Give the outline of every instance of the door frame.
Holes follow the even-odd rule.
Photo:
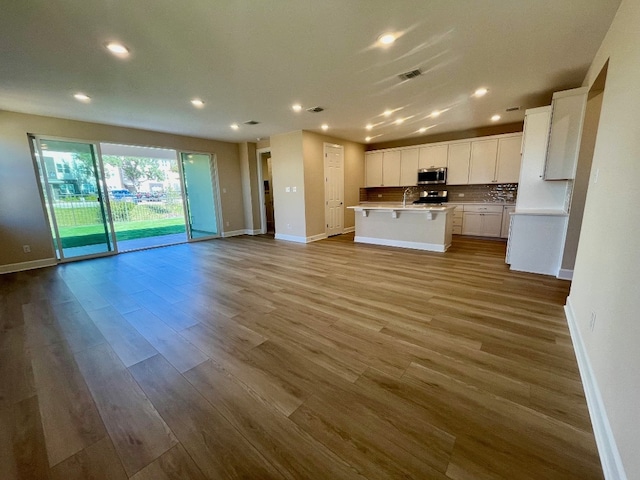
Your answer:
[[[262,154],[267,153],[271,153],[271,147],[265,147],[257,149],[256,150],[257,173],[259,198],[261,223],[260,230],[261,234],[266,234],[267,230],[267,224],[265,200],[264,189],[264,173],[262,167]],[[273,192],[273,185],[269,185],[272,192]],[[274,206],[274,218],[275,216],[275,204]],[[275,228],[275,220],[274,222],[274,230]]]
[[[182,194],[183,208],[185,219],[185,224],[187,231],[187,243],[208,240],[224,237],[222,227],[224,223],[222,215],[221,200],[217,162],[217,157],[215,153],[189,150],[181,150],[175,149],[182,189]],[[200,237],[196,238],[192,238],[190,215],[187,199],[188,193],[186,182],[186,177],[183,170],[182,159],[183,154],[188,155],[192,154],[199,155],[207,155],[209,159],[210,178],[214,192],[214,207],[216,211],[216,220],[217,234]]]
[[[342,153],[342,166],[341,170],[342,174],[340,181],[340,191],[342,219],[342,232],[333,235],[341,234],[344,233],[344,212],[345,208],[344,204],[345,202],[344,195],[345,187],[344,189],[345,169],[345,150],[344,145],[341,145],[333,143],[323,142],[323,163],[324,185],[325,209],[324,214],[325,234],[328,238],[328,208],[327,187],[328,183],[327,168],[327,147],[336,148],[340,149]]]
[[[41,134],[27,133],[28,141],[34,167],[44,215],[51,235],[52,245],[54,256],[57,263],[65,263],[73,261],[117,255],[118,250],[109,197],[107,189],[104,167],[99,141],[72,138]],[[112,246],[111,251],[77,256],[66,258],[60,240],[60,234],[54,211],[49,217],[47,199],[52,200],[52,189],[46,175],[46,170],[43,163],[44,157],[42,152],[41,143],[42,139],[73,143],[89,144],[95,147],[95,165],[98,175],[96,175],[97,186],[102,198],[103,212],[106,217],[104,221],[108,231],[108,236]],[[39,176],[42,168],[45,186],[43,186]],[[43,188],[47,189],[46,196]],[[56,249],[56,241],[59,245]],[[33,150],[37,147],[37,152]],[[40,166],[38,162],[40,158]],[[54,233],[56,238],[53,238]]]

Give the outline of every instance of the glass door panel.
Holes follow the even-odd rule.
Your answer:
[[[210,238],[219,236],[219,216],[217,210],[217,189],[215,185],[215,169],[210,154],[181,153],[181,164],[183,173],[188,222],[190,239]]]
[[[96,145],[88,143],[34,137],[36,157],[57,255],[60,260],[108,254],[114,251],[113,235],[108,218],[100,166]]]

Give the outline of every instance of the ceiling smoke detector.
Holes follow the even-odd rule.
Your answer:
[[[306,110],[309,112],[314,113],[318,113],[324,111],[324,108],[319,106],[315,106],[317,107],[313,107]]]
[[[414,70],[402,73],[398,75],[401,81],[404,81],[412,79],[422,75],[422,73],[420,69],[416,69]]]
[[[256,125],[260,123],[259,121],[251,120],[244,122],[245,125]]]

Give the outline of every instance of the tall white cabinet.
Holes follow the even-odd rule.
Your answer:
[[[568,217],[565,206],[569,185],[567,181],[545,181],[544,176],[551,118],[551,106],[526,110],[522,154],[522,159],[515,213],[511,213],[510,228],[506,262],[515,270],[557,276],[559,271]]]

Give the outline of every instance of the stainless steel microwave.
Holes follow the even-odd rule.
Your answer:
[[[446,166],[441,168],[427,168],[418,170],[418,178],[417,183],[418,185],[433,184],[445,184],[447,176],[447,170]]]

